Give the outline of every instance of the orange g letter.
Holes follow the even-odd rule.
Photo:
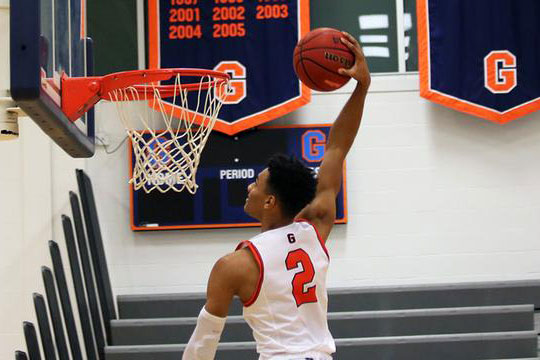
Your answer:
[[[231,76],[231,80],[229,82],[229,87],[225,98],[222,93],[215,95],[222,99],[224,104],[237,104],[241,102],[247,95],[246,80],[246,69],[240,62],[236,61],[221,61],[214,69],[214,70],[227,73]]]
[[[517,67],[516,57],[510,52],[506,50],[491,51],[484,59],[484,67],[485,87],[494,94],[505,93],[509,93],[517,84],[517,72],[516,65]]]

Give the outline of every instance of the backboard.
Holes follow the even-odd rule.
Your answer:
[[[92,41],[86,37],[86,0],[11,0],[10,9],[10,60],[11,96],[22,110],[38,124],[38,126],[72,157],[91,157],[94,152],[94,127],[93,110],[75,121],[70,121],[62,111],[61,80],[62,76],[79,77],[93,75]]]

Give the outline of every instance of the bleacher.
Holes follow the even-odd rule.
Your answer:
[[[534,322],[535,307],[540,300],[540,281],[520,281],[514,282],[461,284],[333,289],[329,291],[329,326],[337,345],[336,359],[527,359],[537,357],[537,333]],[[205,301],[204,294],[125,295],[117,297],[120,319],[111,321],[113,345],[106,348],[107,359],[173,359],[179,357],[194,328],[197,315]],[[249,327],[242,319],[240,302],[236,301],[232,304],[216,359],[257,359],[254,341]]]

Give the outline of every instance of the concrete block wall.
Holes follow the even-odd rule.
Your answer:
[[[540,198],[540,169],[536,159],[540,149],[540,114],[533,114],[503,126],[479,119],[427,102],[419,97],[416,75],[403,76],[376,76],[368,98],[360,133],[347,159],[347,181],[349,224],[335,226],[328,243],[331,259],[329,287],[396,284],[433,283],[540,278],[540,266],[537,260],[540,250],[539,234]],[[237,242],[255,235],[257,228],[133,233],[129,228],[129,194],[127,185],[128,163],[127,146],[122,146],[116,154],[105,155],[102,150],[86,165],[93,182],[111,269],[113,286],[117,294],[204,291],[208,275],[215,260],[233,249]],[[330,94],[314,94],[312,103],[270,124],[332,123],[347,99],[351,84],[342,91]],[[98,106],[98,119],[109,119],[99,124],[113,146],[121,141],[124,135],[116,122],[114,110],[109,104]]]

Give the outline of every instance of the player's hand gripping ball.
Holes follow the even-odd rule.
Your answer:
[[[341,68],[348,69],[353,66],[355,59],[355,55],[341,40],[343,33],[338,30],[330,28],[318,28],[305,35],[298,43],[295,48],[293,58],[294,70],[301,81],[306,85],[312,89],[320,91],[332,91],[340,88],[346,84],[351,78],[347,75],[342,75],[337,70]]]

